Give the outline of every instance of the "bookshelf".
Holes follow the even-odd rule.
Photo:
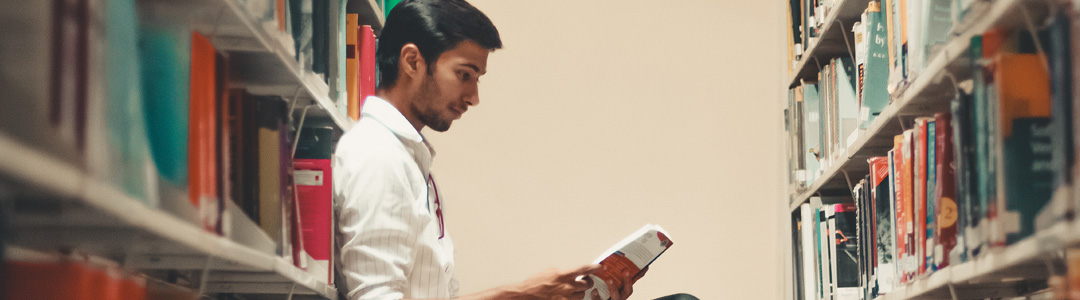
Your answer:
[[[786,204],[791,215],[798,214],[801,205],[811,203],[811,199],[818,196],[849,201],[855,197],[853,190],[859,181],[870,173],[868,158],[885,155],[893,146],[893,137],[913,127],[916,118],[950,111],[950,103],[962,88],[970,89],[970,83],[964,81],[972,78],[970,44],[971,38],[995,28],[1003,28],[1021,31],[1029,29],[1028,17],[1038,26],[1072,1],[1044,0],[995,0],[991,1],[975,1],[965,18],[953,26],[947,41],[916,76],[910,77],[897,89],[890,93],[890,103],[867,128],[858,129],[858,137],[843,148],[837,160],[822,170],[816,181],[805,187],[789,186]],[[976,257],[918,277],[904,284],[893,286],[892,291],[872,298],[879,300],[937,299],[977,299],[1021,297],[1045,293],[1048,288],[1047,280],[1054,274],[1062,275],[1065,268],[1066,250],[1080,246],[1080,220],[1073,219],[1038,228],[1034,234],[1012,245],[989,248]],[[850,42],[839,38],[839,31],[849,35],[851,22],[843,21],[848,30],[834,30],[827,21],[818,42],[810,45],[782,84],[785,90],[799,86],[801,80],[816,76],[820,68],[813,62],[849,55],[844,49]],[[870,0],[841,0],[833,2],[834,7],[826,20],[858,20],[861,12]],[[1077,184],[1069,184],[1055,190],[1048,206],[1077,201]],[[796,299],[804,299],[796,287],[789,295]],[[785,282],[789,286],[799,286],[802,282]],[[801,277],[797,274],[788,278],[793,281]],[[1076,49],[1072,49],[1074,61]]]
[[[157,281],[183,274],[197,280],[186,285],[205,297],[226,294],[244,299],[337,299],[337,290],[329,284],[325,274],[299,268],[266,247],[241,236],[222,236],[206,231],[193,221],[127,195],[122,189],[77,165],[0,132],[0,210],[9,225],[8,259],[74,252],[107,259]],[[179,20],[207,37],[219,53],[228,53],[231,85],[242,87],[252,94],[281,96],[286,102],[292,119],[286,123],[306,122],[304,126],[328,126],[339,132],[348,131],[354,123],[339,107],[339,99],[345,95],[333,95],[330,86],[322,76],[304,68],[298,61],[289,36],[265,20],[261,21],[245,8],[245,0],[201,0],[189,1],[135,0],[136,5],[148,7],[154,17]],[[379,33],[385,20],[380,0],[363,0],[358,11],[362,25],[370,25]],[[234,205],[227,201],[224,217],[235,235],[260,229]],[[162,195],[161,203],[188,203],[187,196]]]

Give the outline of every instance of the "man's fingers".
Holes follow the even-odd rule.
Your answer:
[[[572,271],[561,276],[560,275],[560,279],[567,280],[576,280],[579,276],[583,276],[591,274],[595,272],[601,268],[601,265],[597,264],[589,264],[591,265],[586,265]]]
[[[586,280],[590,277],[585,277],[584,279],[578,280],[573,281],[570,283],[573,291],[583,291],[593,286],[591,280]]]

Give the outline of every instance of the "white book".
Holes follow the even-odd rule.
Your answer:
[[[801,215],[801,219],[800,224],[802,256],[801,256],[803,272],[803,299],[807,300],[816,299],[816,283],[814,256],[815,251],[814,246],[813,219],[812,210],[809,204],[804,203],[800,205]]]
[[[594,286],[585,292],[585,300],[592,299],[591,294],[593,290],[597,291],[600,299],[609,299],[609,284],[616,285],[613,289],[620,290],[622,285],[631,283],[622,282],[625,277],[621,274],[635,274],[634,278],[641,276],[641,271],[647,267],[673,244],[666,231],[658,225],[647,224],[614,245],[597,258],[594,263],[599,264],[603,267],[593,274],[589,275],[593,282]]]

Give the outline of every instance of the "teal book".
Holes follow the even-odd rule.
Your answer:
[[[999,117],[998,121],[1003,152],[1001,156],[1003,168],[999,175],[1004,183],[1004,199],[998,199],[1004,206],[1004,211],[998,211],[997,217],[1005,237],[1005,243],[1011,245],[1033,234],[1035,217],[1049,201],[1053,190],[1054,169],[1051,165],[1052,152],[1051,125],[1051,101],[1050,80],[1041,55],[1030,53],[1001,53],[995,60],[994,76],[999,109],[995,115]],[[1013,36],[1020,40],[1019,45],[1025,45],[1024,40],[1031,41],[1026,32],[1018,32]]]
[[[974,179],[975,169],[974,160],[975,154],[972,130],[973,126],[971,112],[973,97],[969,94],[962,93],[950,103],[952,117],[950,125],[953,131],[952,139],[955,168],[956,205],[957,203],[956,245],[951,252],[946,253],[949,257],[950,264],[959,264],[967,260],[966,232],[970,224],[978,225],[978,220],[972,220],[973,212],[979,210],[974,195]]]
[[[927,122],[927,131],[926,136],[927,140],[926,177],[926,204],[925,241],[926,241],[924,249],[926,271],[930,272],[938,270],[934,262],[936,241],[935,237],[937,230],[936,215],[938,203],[936,198],[937,188],[936,184],[937,178],[937,143],[937,134],[936,121],[931,120]]]
[[[190,64],[191,35],[187,27],[148,24],[140,28],[139,54],[143,97],[153,100],[145,102],[144,111],[151,151],[155,165],[163,179],[177,187],[186,187],[188,176],[188,137]]]
[[[973,198],[970,202],[975,210],[972,210],[967,231],[968,257],[973,258],[979,254],[985,241],[985,237],[982,233],[983,224],[982,220],[988,214],[989,199],[996,181],[992,179],[992,149],[990,141],[989,122],[989,101],[987,97],[987,84],[980,61],[982,57],[982,36],[974,36],[971,40],[970,48],[973,78],[972,103],[970,116],[972,125],[971,131],[974,144],[973,178],[972,182]]]
[[[153,207],[157,206],[156,187],[156,177],[147,176],[149,170],[153,170],[150,146],[144,115],[144,101],[141,74],[131,70],[140,70],[140,60],[130,58],[139,57],[138,38],[138,25],[135,2],[131,0],[108,0],[106,4],[105,40],[107,49],[105,66],[107,82],[106,89],[106,135],[109,146],[108,159],[101,157],[97,158],[111,162],[113,170],[106,175],[112,182],[123,189],[125,193],[148,204]]]
[[[835,60],[836,66],[835,70],[836,81],[834,86],[838,104],[839,132],[837,139],[841,142],[838,150],[845,149],[858,138],[855,133],[859,126],[858,121],[858,116],[859,106],[855,91],[856,83],[856,74],[854,65],[852,60],[848,55]]]
[[[887,25],[883,14],[879,11],[867,11],[866,32],[866,37],[869,42],[867,53],[867,59],[860,72],[863,79],[863,87],[860,112],[861,128],[868,128],[873,121],[885,108],[891,102],[888,90],[889,72],[888,40]]]
[[[823,124],[822,106],[816,84],[808,83],[801,87],[803,99],[803,114],[805,122],[803,127],[804,137],[804,150],[807,185],[812,185],[817,178],[821,164],[823,145],[822,140],[823,132],[822,128]]]

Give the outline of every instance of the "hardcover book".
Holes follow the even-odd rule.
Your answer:
[[[609,289],[621,290],[621,286],[627,284],[633,284],[633,282],[621,282],[625,278],[620,274],[637,274],[633,278],[638,278],[644,274],[640,273],[650,265],[673,244],[666,231],[658,225],[648,224],[614,245],[593,262],[602,266],[600,270],[590,275],[594,286],[585,292],[585,300],[592,299],[591,294],[593,290],[597,291],[601,299],[609,299]]]

